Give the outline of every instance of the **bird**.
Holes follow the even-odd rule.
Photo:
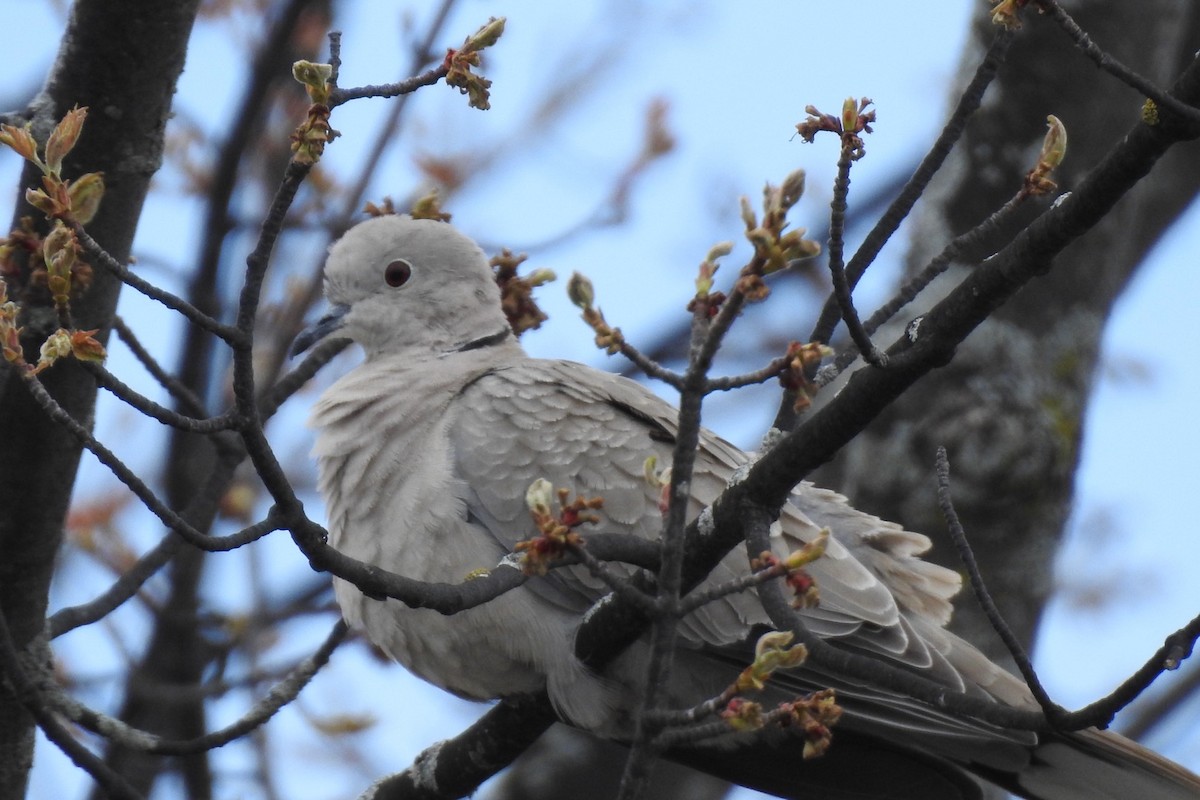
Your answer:
[[[586,532],[632,534],[657,541],[662,529],[661,488],[645,477],[648,457],[669,465],[677,423],[677,409],[637,382],[578,363],[527,356],[504,315],[492,267],[479,245],[447,222],[389,214],[361,221],[331,246],[323,273],[329,311],[295,339],[295,354],[330,336],[351,339],[365,358],[322,392],[311,413],[319,491],[325,500],[330,546],[362,562],[421,580],[458,583],[506,561],[535,531],[526,494],[538,480],[576,496],[602,498]],[[792,796],[844,800],[966,800],[998,787],[1031,800],[1099,798],[1200,798],[1200,777],[1112,732],[1042,733],[1001,729],[805,663],[775,675],[768,684],[772,693],[834,689],[842,712],[825,755],[805,761]],[[550,571],[482,605],[451,615],[365,594],[349,581],[333,578],[335,596],[345,618],[389,656],[426,681],[461,697],[482,701],[545,690],[562,721],[609,738],[628,742],[649,650],[643,636],[598,673],[578,661],[571,643],[584,616],[610,589],[579,565]],[[951,691],[1021,709],[1038,708],[1025,684],[946,629],[962,579],[955,571],[921,559],[930,539],[858,510],[834,491],[801,482],[770,532],[773,553],[781,558],[828,533],[824,554],[805,567],[819,591],[819,604],[799,611],[810,630],[830,643],[922,675]],[[720,693],[752,658],[755,637],[772,626],[753,589],[722,596],[682,617],[666,703],[685,708]],[[702,429],[690,489],[689,517],[711,505],[752,456]],[[722,584],[750,571],[746,554],[734,549],[701,586]],[[733,754],[732,764],[751,764],[753,744]]]

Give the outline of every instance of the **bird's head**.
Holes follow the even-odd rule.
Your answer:
[[[439,352],[464,348],[479,340],[504,335],[509,329],[500,304],[499,292],[486,256],[476,244],[447,223],[398,215],[386,215],[367,220],[351,229],[331,247],[325,267],[325,295],[330,304],[330,311],[296,338],[292,352],[299,353],[332,334],[359,342],[369,357],[412,349]]]

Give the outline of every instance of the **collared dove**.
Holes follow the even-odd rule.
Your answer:
[[[635,382],[570,362],[527,357],[508,326],[488,261],[477,245],[446,223],[386,215],[359,224],[332,247],[325,269],[325,291],[333,310],[297,339],[296,352],[333,332],[360,344],[366,360],[327,389],[313,410],[320,491],[326,500],[331,544],[346,555],[409,577],[453,583],[495,566],[534,532],[525,492],[537,478],[581,496],[603,497],[600,521],[582,531],[631,533],[654,539],[660,532],[659,491],[643,477],[647,456],[669,464],[677,410]],[[789,693],[833,686],[844,709],[828,755],[805,763],[805,788],[819,798],[970,798],[988,781],[1035,800],[1099,798],[1200,798],[1200,778],[1118,736],[1095,731],[1042,738],[947,714],[913,700],[804,665],[770,682]],[[480,607],[451,615],[366,597],[347,581],[334,579],[336,597],[347,620],[408,670],[459,696],[482,700],[545,689],[563,720],[614,739],[628,736],[648,647],[637,642],[599,675],[573,657],[573,635],[583,614],[608,590],[580,566],[552,571]],[[776,554],[784,555],[828,527],[832,536],[826,554],[807,567],[820,592],[819,606],[801,612],[813,632],[841,646],[913,670],[954,690],[1023,708],[1036,708],[1026,686],[945,629],[960,582],[956,572],[919,560],[930,540],[855,509],[841,496],[805,483],[796,488],[771,537]],[[752,589],[703,606],[683,619],[668,700],[684,707],[719,693],[750,660],[748,640],[770,623]],[[732,445],[704,431],[690,488],[692,515],[714,501],[747,456]],[[708,579],[718,583],[748,572],[745,554],[734,550]]]

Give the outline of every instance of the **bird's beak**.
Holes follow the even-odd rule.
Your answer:
[[[324,338],[343,326],[345,316],[351,308],[346,305],[332,305],[328,312],[311,325],[300,332],[293,342],[289,355],[294,357],[302,353]]]

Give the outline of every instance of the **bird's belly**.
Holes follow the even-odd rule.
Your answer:
[[[396,600],[379,601],[367,598],[351,584],[335,579],[335,594],[348,622],[365,630],[369,639],[395,660],[426,681],[466,699],[484,700],[543,689],[545,685],[546,663],[540,648],[548,641],[561,641],[566,632],[560,630],[553,639],[537,639],[536,629],[545,625],[512,626],[512,620],[529,618],[528,598],[518,589],[487,604],[452,615],[445,615],[430,609],[413,609]]]

